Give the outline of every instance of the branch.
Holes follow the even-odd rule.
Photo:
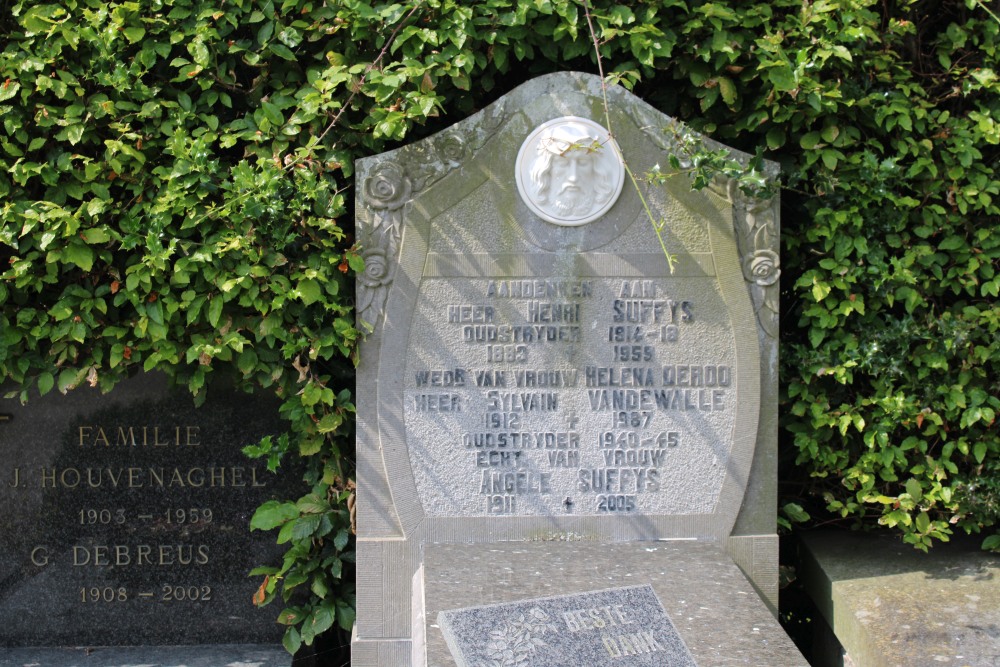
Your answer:
[[[423,0],[419,0],[407,14],[398,24],[383,47],[381,51],[374,61],[367,66],[361,78],[356,86],[355,85],[348,98],[326,128],[317,139],[317,143],[321,142],[326,135],[336,126],[341,116],[349,106],[364,84],[367,76],[378,64],[388,52],[395,39],[402,28],[423,4]]]

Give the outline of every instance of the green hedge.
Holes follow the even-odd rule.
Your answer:
[[[29,391],[67,391],[86,382],[106,389],[137,369],[166,371],[201,399],[214,373],[236,372],[247,390],[272,390],[282,398],[289,434],[248,449],[275,466],[287,450],[312,462],[303,499],[261,507],[252,527],[277,530],[290,551],[282,565],[264,570],[258,602],[291,595],[281,616],[290,651],[337,623],[347,629],[353,620],[349,499],[352,491],[353,275],[364,268],[352,238],[352,160],[442,129],[536,74],[567,69],[598,71],[584,3],[567,0],[431,0],[398,4],[345,0],[113,2],[24,0],[0,6],[0,336],[0,373]],[[996,523],[1000,498],[1000,440],[997,436],[1000,249],[997,169],[1000,109],[997,49],[1000,20],[977,0],[707,2],[660,0],[620,4],[599,0],[590,12],[607,76],[706,134],[782,163],[784,184],[783,435],[786,516],[893,525],[907,541],[925,548],[955,530],[978,532]]]

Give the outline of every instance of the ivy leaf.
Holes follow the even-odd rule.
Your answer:
[[[302,643],[301,637],[299,631],[294,627],[289,627],[286,630],[282,640],[282,644],[285,649],[290,655],[294,655],[300,650]]]
[[[313,537],[320,525],[322,520],[322,515],[308,515],[299,518],[294,521],[294,526],[292,529],[292,539],[297,540],[301,540]]]
[[[337,599],[336,603],[336,607],[339,626],[346,631],[351,631],[354,625],[356,617],[356,612],[353,607]]]
[[[794,73],[790,65],[779,65],[781,66],[771,68],[767,70],[768,78],[777,90],[782,91],[791,91],[796,89],[797,85]]]
[[[802,148],[806,150],[814,149],[820,142],[821,136],[819,132],[813,131],[802,136],[799,143]]]
[[[52,374],[47,372],[45,372],[39,375],[37,382],[40,395],[45,395],[54,387],[54,378]]]
[[[223,297],[217,293],[215,296],[210,299],[208,309],[208,320],[212,327],[217,327],[222,313],[224,302]]]
[[[964,238],[957,235],[952,235],[947,237],[939,244],[939,248],[946,251],[955,250],[965,247],[967,243]]]
[[[737,92],[736,87],[733,81],[726,77],[719,77],[718,82],[721,94],[724,101],[728,106],[733,106],[737,98]]]
[[[783,146],[786,140],[785,131],[779,127],[773,127],[767,132],[766,139],[769,149],[776,150]]]
[[[299,500],[297,504],[297,509],[303,514],[320,514],[331,511],[331,507],[329,502],[317,494],[308,494]]]
[[[327,433],[336,431],[342,424],[344,420],[342,415],[336,412],[331,412],[324,416],[317,424],[317,430],[321,433]]]
[[[134,43],[141,41],[146,32],[145,28],[138,26],[130,26],[123,29],[123,32],[129,42]]]
[[[266,502],[255,511],[250,523],[251,530],[271,530],[288,522],[298,517],[299,513],[294,503],[286,502],[281,502],[273,500]]]
[[[345,529],[341,529],[337,534],[334,539],[334,544],[335,548],[339,551],[343,551],[347,545],[349,540],[349,532]]]
[[[313,279],[307,279],[299,282],[298,289],[302,302],[308,306],[320,299],[322,295],[321,287],[317,281]]]
[[[322,437],[309,437],[304,439],[300,442],[299,449],[300,456],[312,456],[320,452],[324,441]]]
[[[247,375],[254,371],[257,365],[258,361],[257,355],[252,348],[246,346],[240,355],[237,363],[238,367],[243,374]]]
[[[8,80],[0,85],[0,101],[5,101],[14,97],[20,88],[20,84],[18,82]]]
[[[815,300],[819,302],[826,298],[830,293],[832,289],[830,285],[816,281],[812,287],[812,294]]]
[[[94,251],[87,245],[75,239],[66,246],[62,253],[64,259],[74,264],[84,271],[89,271],[92,269],[95,257]]]
[[[81,123],[74,123],[76,124],[69,125],[66,130],[66,135],[71,145],[77,145],[81,140],[85,130],[85,126]]]
[[[311,622],[311,628],[313,636],[318,635],[332,627],[336,618],[335,608],[330,603],[326,603],[315,609]]]
[[[276,55],[286,60],[293,61],[295,60],[295,55],[289,48],[279,43],[272,43],[267,46],[269,50]]]
[[[77,385],[80,373],[78,371],[71,369],[64,369],[60,374],[58,380],[58,388],[61,394],[65,394]]]
[[[279,624],[286,625],[293,625],[299,623],[306,617],[300,608],[290,607],[281,611],[278,616],[277,621]]]

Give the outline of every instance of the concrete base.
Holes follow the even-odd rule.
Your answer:
[[[290,667],[293,658],[282,648],[268,645],[209,645],[202,646],[115,647],[29,648],[0,649],[0,667]]]
[[[452,667],[456,666],[435,619],[442,610],[645,584],[651,585],[698,665],[724,667],[731,665],[769,667],[800,667],[808,664],[737,566],[715,543],[684,541],[629,543],[566,542],[562,541],[479,544],[432,544],[425,546],[423,573],[424,609],[413,614],[423,619],[423,637],[414,637],[414,667]]]
[[[887,667],[912,667],[918,665],[937,665],[957,667],[998,667],[1000,659],[1000,556],[979,551],[980,538],[966,539],[957,536],[951,544],[938,544],[926,555],[899,541],[895,536],[837,532],[804,533],[803,566],[799,577],[847,654],[826,661],[830,666]]]

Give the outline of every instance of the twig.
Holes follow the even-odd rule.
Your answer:
[[[994,20],[1000,23],[1000,17],[995,13],[981,0],[974,0],[974,3],[989,14]]]
[[[335,127],[338,122],[340,117],[349,106],[362,87],[366,80],[367,74],[371,72],[378,64],[388,52],[395,39],[402,28],[423,4],[423,0],[419,0],[396,27],[393,31],[375,60],[367,66],[361,78],[356,86],[354,86],[352,91],[348,98],[326,128],[317,139],[317,144]],[[290,166],[294,166],[294,162]]]
[[[341,116],[351,103],[360,90],[365,81],[367,74],[376,67],[388,52],[391,46],[401,29],[423,4],[425,0],[419,0],[394,29],[378,56],[367,66],[360,80],[337,113],[331,120],[327,127],[316,138],[314,144],[319,144],[325,137],[337,124]],[[297,156],[282,166],[280,172],[290,172],[308,158]],[[231,203],[237,203],[254,194],[255,190],[249,189],[248,191],[239,195],[231,200]],[[199,221],[208,218],[209,212],[199,217]]]
[[[665,240],[662,233],[663,225],[657,223],[636,177],[616,143],[612,142],[612,145],[615,149],[650,222],[666,259],[670,273],[674,273],[677,257],[668,251]],[[600,53],[599,45],[594,28],[588,0],[582,0],[585,15],[594,47],[601,84],[605,121],[608,130],[612,137],[614,136],[610,115],[610,107],[607,95],[607,82],[604,74],[602,57]]]

